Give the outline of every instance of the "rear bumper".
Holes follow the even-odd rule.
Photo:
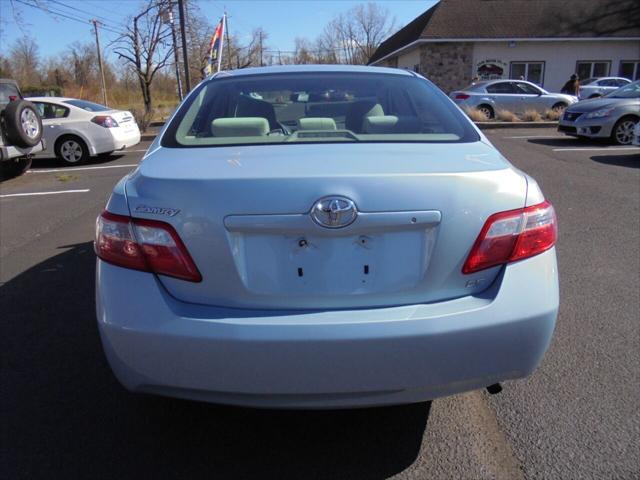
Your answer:
[[[117,378],[127,389],[220,403],[265,407],[292,408],[332,408],[411,403],[484,387],[498,381],[523,377],[532,372],[540,362],[551,340],[559,303],[556,259],[554,249],[535,257],[507,266],[491,288],[481,295],[431,304],[385,308],[318,312],[259,311],[206,307],[178,302],[167,294],[153,275],[120,268],[98,261],[97,276],[97,317],[105,353]]]
[[[91,149],[93,155],[120,150],[131,147],[140,143],[141,137],[139,130],[137,128],[135,131],[127,134],[120,133],[108,132],[108,136],[98,138],[94,138],[94,143]]]
[[[23,148],[14,146],[0,146],[0,161],[4,161],[12,159],[26,156],[35,154],[44,150],[45,148],[45,141],[41,140],[38,144],[32,147],[27,148]]]

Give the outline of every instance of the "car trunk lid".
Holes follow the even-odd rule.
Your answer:
[[[526,179],[512,169],[494,148],[479,141],[473,144],[396,144],[392,143],[285,145],[177,149],[161,148],[148,156],[130,178],[126,186],[131,213],[134,217],[160,219],[172,224],[184,242],[204,279],[198,283],[160,276],[161,283],[175,297],[185,302],[241,308],[301,309],[350,308],[432,302],[480,292],[491,284],[500,267],[464,276],[460,270],[486,218],[496,212],[525,206]],[[312,219],[310,212],[319,199],[338,196],[353,201],[359,213],[354,222],[342,228],[325,228]]]

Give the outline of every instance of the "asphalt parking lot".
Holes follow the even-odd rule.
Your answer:
[[[27,175],[0,183],[0,310],[2,317],[2,477],[13,478],[385,478],[396,475],[400,478],[636,478],[640,477],[640,198],[640,148],[583,142],[562,136],[551,129],[495,129],[486,132],[497,148],[519,168],[534,176],[557,211],[560,227],[558,250],[562,304],[553,343],[541,367],[529,379],[506,383],[502,393],[493,397],[480,390],[423,404],[378,409],[312,412],[251,410],[130,394],[117,384],[102,353],[94,316],[94,257],[92,246],[94,219],[101,211],[115,182],[139,162],[147,143],[78,168],[66,168],[51,160],[36,160]]]

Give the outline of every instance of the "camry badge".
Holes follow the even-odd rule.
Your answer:
[[[135,212],[139,213],[143,213],[161,215],[172,217],[179,213],[180,211],[179,209],[162,207],[155,207],[143,205],[136,206]]]
[[[339,196],[329,196],[319,199],[313,206],[310,213],[313,220],[320,226],[328,228],[340,228],[348,226],[356,220],[358,214],[355,203],[351,200],[345,197]]]

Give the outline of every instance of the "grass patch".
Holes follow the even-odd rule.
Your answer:
[[[528,109],[521,115],[521,119],[524,121],[531,122],[538,122],[543,120],[542,115],[537,110],[529,109]]]
[[[496,117],[498,121],[507,122],[519,122],[520,120],[517,115],[510,111],[506,110],[498,110],[496,113]]]
[[[67,182],[76,180],[79,178],[75,175],[69,174],[62,174],[56,176],[57,180],[61,182]]]
[[[478,110],[474,108],[464,107],[463,110],[470,119],[475,122],[481,122],[486,121],[488,120],[484,114]]]
[[[562,116],[564,112],[564,110],[562,109],[558,109],[554,110],[550,109],[547,109],[544,113],[544,119],[551,121],[558,121]]]

